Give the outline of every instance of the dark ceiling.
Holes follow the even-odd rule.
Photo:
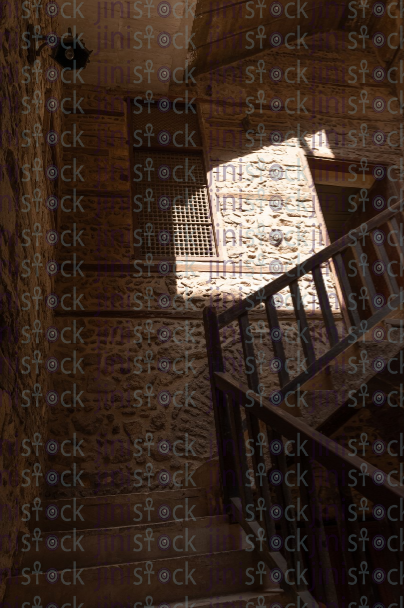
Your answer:
[[[331,0],[325,3],[314,0],[244,0],[239,2],[203,0],[198,0],[193,27],[193,42],[196,48],[192,52],[192,66],[196,68],[195,73],[200,74],[257,54],[265,50],[274,49],[286,43],[290,46],[294,44],[298,55],[300,42],[300,48],[304,48],[307,38],[317,33],[331,31],[345,32],[347,46],[356,41],[358,49],[362,48],[363,41],[373,44],[373,37],[378,31],[386,36],[399,30],[401,18],[391,18],[399,10],[394,0],[390,1],[385,5],[379,1],[366,0],[363,8],[360,2],[353,3],[345,0]],[[380,60],[386,64],[392,62],[397,51],[390,47],[399,44],[400,36],[395,36],[390,46],[386,42],[379,47],[374,46]],[[349,33],[354,36],[350,40]],[[298,15],[296,5],[300,10]],[[390,17],[388,11],[390,5]]]

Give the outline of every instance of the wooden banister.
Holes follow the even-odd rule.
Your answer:
[[[354,246],[356,242],[368,235],[372,231],[391,220],[393,238],[396,238],[396,244],[400,252],[404,248],[397,237],[398,227],[397,222],[395,219],[395,214],[404,211],[404,200],[399,202],[387,209],[356,229],[349,232],[348,236],[345,235],[310,258],[274,280],[263,288],[260,289],[225,311],[218,315],[218,324],[220,329],[237,319],[240,315],[251,310],[260,303],[263,299],[267,299],[279,292],[301,277],[310,272],[316,267],[328,261],[348,248]]]
[[[215,385],[225,393],[231,393],[233,399],[255,416],[287,439],[295,441],[300,437],[300,443],[307,441],[306,455],[316,460],[321,460],[321,464],[329,469],[336,468],[342,470],[342,465],[354,470],[360,475],[365,467],[368,471],[360,488],[361,494],[373,502],[388,507],[401,504],[404,509],[404,488],[392,486],[385,480],[376,486],[372,478],[379,469],[357,456],[348,456],[348,450],[333,440],[313,429],[300,419],[280,409],[266,403],[262,403],[259,395],[254,394],[248,387],[233,379],[229,374],[221,373],[215,373]]]
[[[382,520],[392,507],[404,511],[404,491],[400,483],[358,456],[353,456],[342,446],[311,427],[299,417],[299,402],[306,391],[324,389],[330,364],[339,365],[356,350],[358,341],[368,339],[377,325],[391,317],[401,318],[404,308],[404,292],[395,277],[376,272],[372,279],[370,262],[376,260],[385,267],[395,260],[402,264],[404,256],[397,217],[402,224],[403,201],[400,201],[294,268],[218,315],[212,306],[204,309],[204,319],[210,378],[217,436],[223,500],[228,512],[255,540],[255,547],[272,569],[271,577],[302,601],[314,607],[324,603],[338,605],[338,591],[332,576],[330,581],[324,570],[331,571],[331,559],[327,548],[316,538],[323,539],[325,532],[318,499],[315,474],[322,468],[335,474],[334,491],[339,510],[345,504],[356,510],[359,493],[362,507],[375,516],[386,527]],[[281,515],[296,502],[296,494],[313,515],[311,523],[303,523],[315,546],[311,566],[312,578],[311,587],[304,581],[289,574],[297,572],[304,558],[299,547],[291,551],[282,545],[282,537],[296,538],[296,523]],[[271,364],[278,375],[279,387],[266,396],[255,354],[249,315],[256,306],[264,306],[268,323],[268,335],[275,357]],[[274,297],[285,288],[289,288],[305,363],[305,370],[291,377]],[[313,280],[329,343],[329,349],[317,359],[298,279],[310,273]],[[237,320],[246,373],[245,382],[241,376],[234,378],[225,371],[219,331]],[[345,305],[352,323],[345,337],[340,338],[321,269],[324,264],[331,264],[337,271]],[[357,603],[364,594],[373,603],[381,600],[374,581],[351,588],[348,599]],[[346,269],[347,259],[356,264],[359,287],[367,303],[360,311],[356,305],[357,297]],[[366,561],[365,551],[343,556],[347,564],[357,568]],[[292,493],[286,480],[295,472],[301,470],[302,484]],[[284,440],[305,446],[293,458],[285,452]],[[387,248],[384,243],[384,232],[380,228],[386,225],[390,232]],[[353,488],[345,481],[346,470],[356,482]],[[336,515],[338,534],[342,534],[342,519]],[[358,530],[356,522],[346,522],[350,530]],[[386,290],[381,294],[377,291],[382,281]],[[230,441],[234,449],[221,450]],[[399,591],[394,588],[391,593],[398,599]],[[341,419],[337,411],[332,420]]]

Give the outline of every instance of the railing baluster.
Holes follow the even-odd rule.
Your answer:
[[[348,513],[356,511],[356,506],[353,497],[351,487],[346,487],[340,484],[339,489],[341,498],[347,512]],[[359,541],[357,544],[357,548],[352,557],[357,571],[360,571],[360,564],[367,561],[367,556],[365,550],[363,541]],[[376,600],[373,587],[371,583],[367,585],[362,581],[362,577],[358,576],[358,583],[361,594],[366,596],[369,600],[369,604],[374,604]],[[358,540],[361,538],[361,533],[359,527],[358,522],[352,518],[347,517],[346,524],[350,533],[354,534]]]
[[[255,353],[251,335],[247,338],[247,331],[250,326],[249,321],[248,314],[245,313],[239,317],[239,327],[244,359],[245,365],[248,358],[249,358],[253,368],[251,372],[247,374],[247,382],[250,389],[258,393],[259,379],[258,369],[255,357]]]
[[[389,265],[391,261],[389,258],[385,248],[383,244],[381,243],[376,246],[372,238],[371,240],[375,253],[380,256],[381,261],[382,261],[386,268],[384,274],[383,272],[383,277],[387,284],[389,290],[391,294],[396,294],[399,292],[399,288],[397,282],[395,278],[389,271]]]
[[[258,442],[260,431],[259,422],[257,418],[246,411],[247,430],[250,437],[254,442],[254,452],[252,456],[256,485],[258,493],[263,499],[266,507],[264,520],[266,529],[267,537],[275,533],[275,526],[274,522],[269,516],[269,510],[271,506],[271,498],[267,479],[265,459],[258,446]],[[245,363],[249,359],[252,363],[253,369],[252,373],[247,375],[247,380],[249,388],[259,394],[259,377],[255,355],[254,347],[252,341],[246,339],[249,325],[248,314],[242,314],[239,319],[239,326]],[[263,477],[259,472],[260,469],[266,473]]]
[[[244,437],[242,425],[241,410],[241,404],[237,401],[236,397],[232,398],[228,397],[228,409],[232,440],[236,467],[235,470],[235,475],[238,480],[239,496],[242,508],[242,518],[247,512],[247,505],[254,507],[253,495],[250,487],[245,484],[248,478],[247,473],[248,468],[246,454]],[[237,513],[235,517],[237,520]]]
[[[297,281],[293,281],[289,286],[293,302],[295,314],[298,321],[298,329],[304,354],[307,361],[307,367],[315,362],[315,353],[308,324],[303,302],[301,295],[299,286]]]
[[[399,225],[396,218],[394,217],[387,222],[387,224],[398,249],[399,249],[404,252],[404,243],[401,239],[401,243],[400,240],[400,230]],[[401,224],[403,220],[401,213]]]
[[[338,333],[333,314],[330,304],[324,281],[320,266],[317,266],[312,272],[314,281],[318,296],[320,306],[323,316],[327,334],[331,347],[338,343]]]
[[[303,505],[303,510],[307,505],[308,509],[309,517],[303,520],[306,534],[311,539],[311,546],[314,551],[314,556],[311,564],[312,572],[312,581],[314,589],[314,596],[317,598],[321,597],[325,598],[326,594],[322,576],[319,575],[322,567],[322,562],[321,555],[318,544],[319,540],[316,527],[315,522],[309,519],[311,515],[315,510],[316,506],[313,499],[313,492],[309,492],[303,483],[300,487],[300,495]]]
[[[366,274],[366,265],[364,270],[361,269],[361,265],[365,262],[367,265],[368,256],[364,253],[359,241],[357,241],[356,244],[351,247],[357,266],[358,275],[359,275],[362,285],[367,291],[369,295],[369,304],[372,314],[378,309],[375,306],[376,291],[373,282],[370,272],[370,266]]]
[[[385,535],[387,539],[390,536],[396,536],[398,542],[400,538],[400,529],[402,526],[402,524],[400,525],[396,522],[389,518],[385,526]],[[400,557],[401,553],[400,551],[394,552],[395,567],[400,569],[400,563],[401,559]],[[404,530],[401,534],[404,534]],[[402,549],[402,544],[401,547]]]
[[[278,373],[279,380],[281,388],[288,383],[290,378],[286,364],[286,356],[283,345],[282,338],[282,334],[276,309],[274,303],[273,296],[265,301],[266,313],[270,330],[271,330],[271,339],[275,356],[275,357],[280,359],[281,363]],[[279,333],[279,339],[273,339],[274,332]]]
[[[347,311],[353,325],[354,326],[359,326],[361,321],[360,317],[357,311],[357,308],[352,308],[352,299],[353,293],[347,276],[346,271],[342,257],[341,253],[337,253],[333,258],[335,266],[342,290]]]
[[[283,439],[281,435],[269,427],[267,425],[267,434],[269,445],[274,445],[274,443],[282,449],[277,453],[273,453],[273,449],[271,452],[271,461],[272,465],[270,471],[271,477],[275,470],[276,471],[280,472],[283,477],[284,473],[283,471],[286,467],[286,462],[283,467],[279,457],[283,453],[284,447]],[[288,495],[288,490],[285,483],[274,483],[274,489],[277,503],[279,503],[284,513],[288,505],[291,504],[287,499],[291,500],[290,492]],[[294,522],[292,522],[283,515],[278,523],[281,529],[281,535],[283,540],[290,535],[294,533],[293,528]],[[287,551],[285,546],[283,546],[283,553],[288,563],[288,567],[296,567],[289,552]]]
[[[338,480],[338,484],[334,494],[334,502],[337,508],[337,512],[335,516],[338,531],[339,545],[343,554],[344,561],[342,565],[345,567],[346,572],[355,567],[353,552],[342,548],[346,547],[347,533],[345,528],[343,528],[342,522],[346,520],[346,515],[343,511],[343,508],[341,500],[340,480]],[[348,588],[349,596],[348,600],[352,602],[356,602],[359,607],[360,603],[360,591],[357,585],[350,585]]]
[[[329,553],[327,549],[324,545],[325,535],[323,520],[320,514],[320,509],[317,497],[317,492],[310,457],[301,454],[300,459],[303,469],[308,471],[308,479],[312,480],[313,486],[311,501],[313,508],[312,512],[314,516],[313,519],[313,523],[318,532],[317,541],[318,539],[318,549],[322,565],[323,585],[325,594],[325,598],[328,605],[333,604],[334,606],[338,606],[338,598],[334,579],[332,573],[331,563]],[[332,575],[327,578],[325,574],[326,570]]]
[[[392,552],[387,545],[387,552],[385,548],[385,554],[383,560],[383,567],[387,572],[391,571],[395,568],[400,569],[400,562],[399,553],[401,554],[400,548],[397,552]],[[389,539],[390,529],[390,525],[385,521],[383,520],[378,522],[377,533],[382,535],[385,539]],[[398,606],[400,605],[400,601],[401,591],[397,585],[389,585],[389,592],[395,600]],[[379,562],[373,565],[375,566],[379,566]],[[400,535],[397,536],[397,542],[400,538]],[[377,594],[377,588],[376,591]]]
[[[288,485],[285,480],[286,475],[288,471],[287,460],[285,452],[283,439],[281,435],[274,430],[269,430],[267,427],[268,438],[271,442],[275,442],[277,446],[282,446],[282,450],[278,449],[271,450],[271,458],[273,465],[272,470],[272,474],[277,470],[282,477],[282,483],[278,483],[274,484],[277,497],[284,510],[290,505],[293,504],[291,492]],[[299,570],[303,563],[302,555],[300,549],[295,546],[293,551],[286,550],[285,558],[296,573]],[[297,540],[297,527],[295,518],[284,517],[281,521],[281,526],[284,539],[289,536]],[[296,583],[296,588],[300,591],[306,590],[307,586],[302,579]]]
[[[400,265],[404,267],[404,245],[402,241],[400,244],[400,231],[399,226],[396,219],[394,218],[387,222],[388,228],[395,245],[400,261]],[[379,246],[375,244],[376,251]]]
[[[229,487],[225,476],[226,471],[233,470],[236,476],[237,471],[234,459],[225,447],[227,441],[231,443],[231,429],[226,398],[222,391],[216,388],[214,374],[215,372],[224,371],[224,367],[218,322],[214,309],[207,306],[204,310],[204,322],[210,381],[217,439],[217,443],[219,463],[221,488],[225,509],[229,509],[231,504],[231,498],[238,495],[238,483],[234,486]]]

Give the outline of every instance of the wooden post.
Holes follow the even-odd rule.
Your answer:
[[[219,327],[216,314],[213,307],[206,307],[203,314],[204,320],[205,335],[208,358],[209,373],[216,431],[218,456],[219,460],[220,477],[221,489],[225,511],[231,512],[232,508],[231,497],[239,497],[238,476],[238,472],[234,457],[226,446],[233,445],[233,449],[237,449],[234,443],[237,439],[232,437],[230,423],[227,406],[226,395],[215,386],[214,372],[224,372],[224,365],[220,339]],[[228,479],[229,475],[234,481],[229,484]]]

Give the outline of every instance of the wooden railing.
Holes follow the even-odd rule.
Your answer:
[[[327,490],[333,506],[340,547],[344,547],[343,537],[346,533],[356,535],[358,551],[341,550],[340,556],[347,573],[354,568],[358,583],[348,585],[344,602],[357,602],[356,606],[371,606],[387,597],[400,598],[399,586],[392,584],[384,591],[376,576],[382,577],[381,571],[371,570],[366,543],[358,541],[364,534],[362,521],[377,521],[381,533],[388,536],[395,525],[389,514],[393,512],[399,521],[404,509],[404,491],[400,483],[360,458],[349,454],[346,450],[282,408],[286,399],[308,385],[325,370],[331,361],[346,351],[386,317],[402,311],[402,289],[391,272],[380,273],[381,263],[388,271],[395,260],[403,267],[403,244],[400,240],[402,202],[388,209],[285,274],[219,315],[212,306],[203,311],[215,419],[223,501],[231,517],[255,538],[255,546],[270,567],[271,578],[312,607],[320,603],[336,606],[341,604],[335,572],[333,577],[330,553],[324,542],[324,524],[319,501],[319,471],[324,470],[335,477]],[[258,306],[265,309],[273,351],[280,364],[278,368],[279,388],[267,398],[263,397],[248,313]],[[290,291],[307,369],[290,379],[280,325],[273,297],[287,287]],[[330,346],[326,353],[317,359],[297,279],[309,273],[312,275]],[[225,370],[220,331],[234,321],[238,323],[245,364],[249,359],[249,373],[243,378],[232,378]],[[320,266],[327,262],[334,264],[340,284],[343,302],[349,313],[352,324],[346,336],[340,340]],[[349,257],[357,261],[358,277],[369,298],[367,314],[361,314],[351,305],[358,299],[345,268]],[[298,545],[282,544],[287,537],[296,539],[300,527],[313,545],[313,557],[309,559]],[[285,447],[285,441],[305,446],[295,455],[293,466]],[[365,260],[371,262],[377,257],[377,291],[370,271],[366,272]],[[300,505],[300,513],[306,507],[310,516],[297,521],[287,515]],[[388,551],[385,563],[399,569],[399,553]],[[310,576],[298,576],[309,562]],[[347,478],[358,480],[354,490]],[[384,281],[381,293],[379,275]],[[366,517],[358,515],[361,507]]]

